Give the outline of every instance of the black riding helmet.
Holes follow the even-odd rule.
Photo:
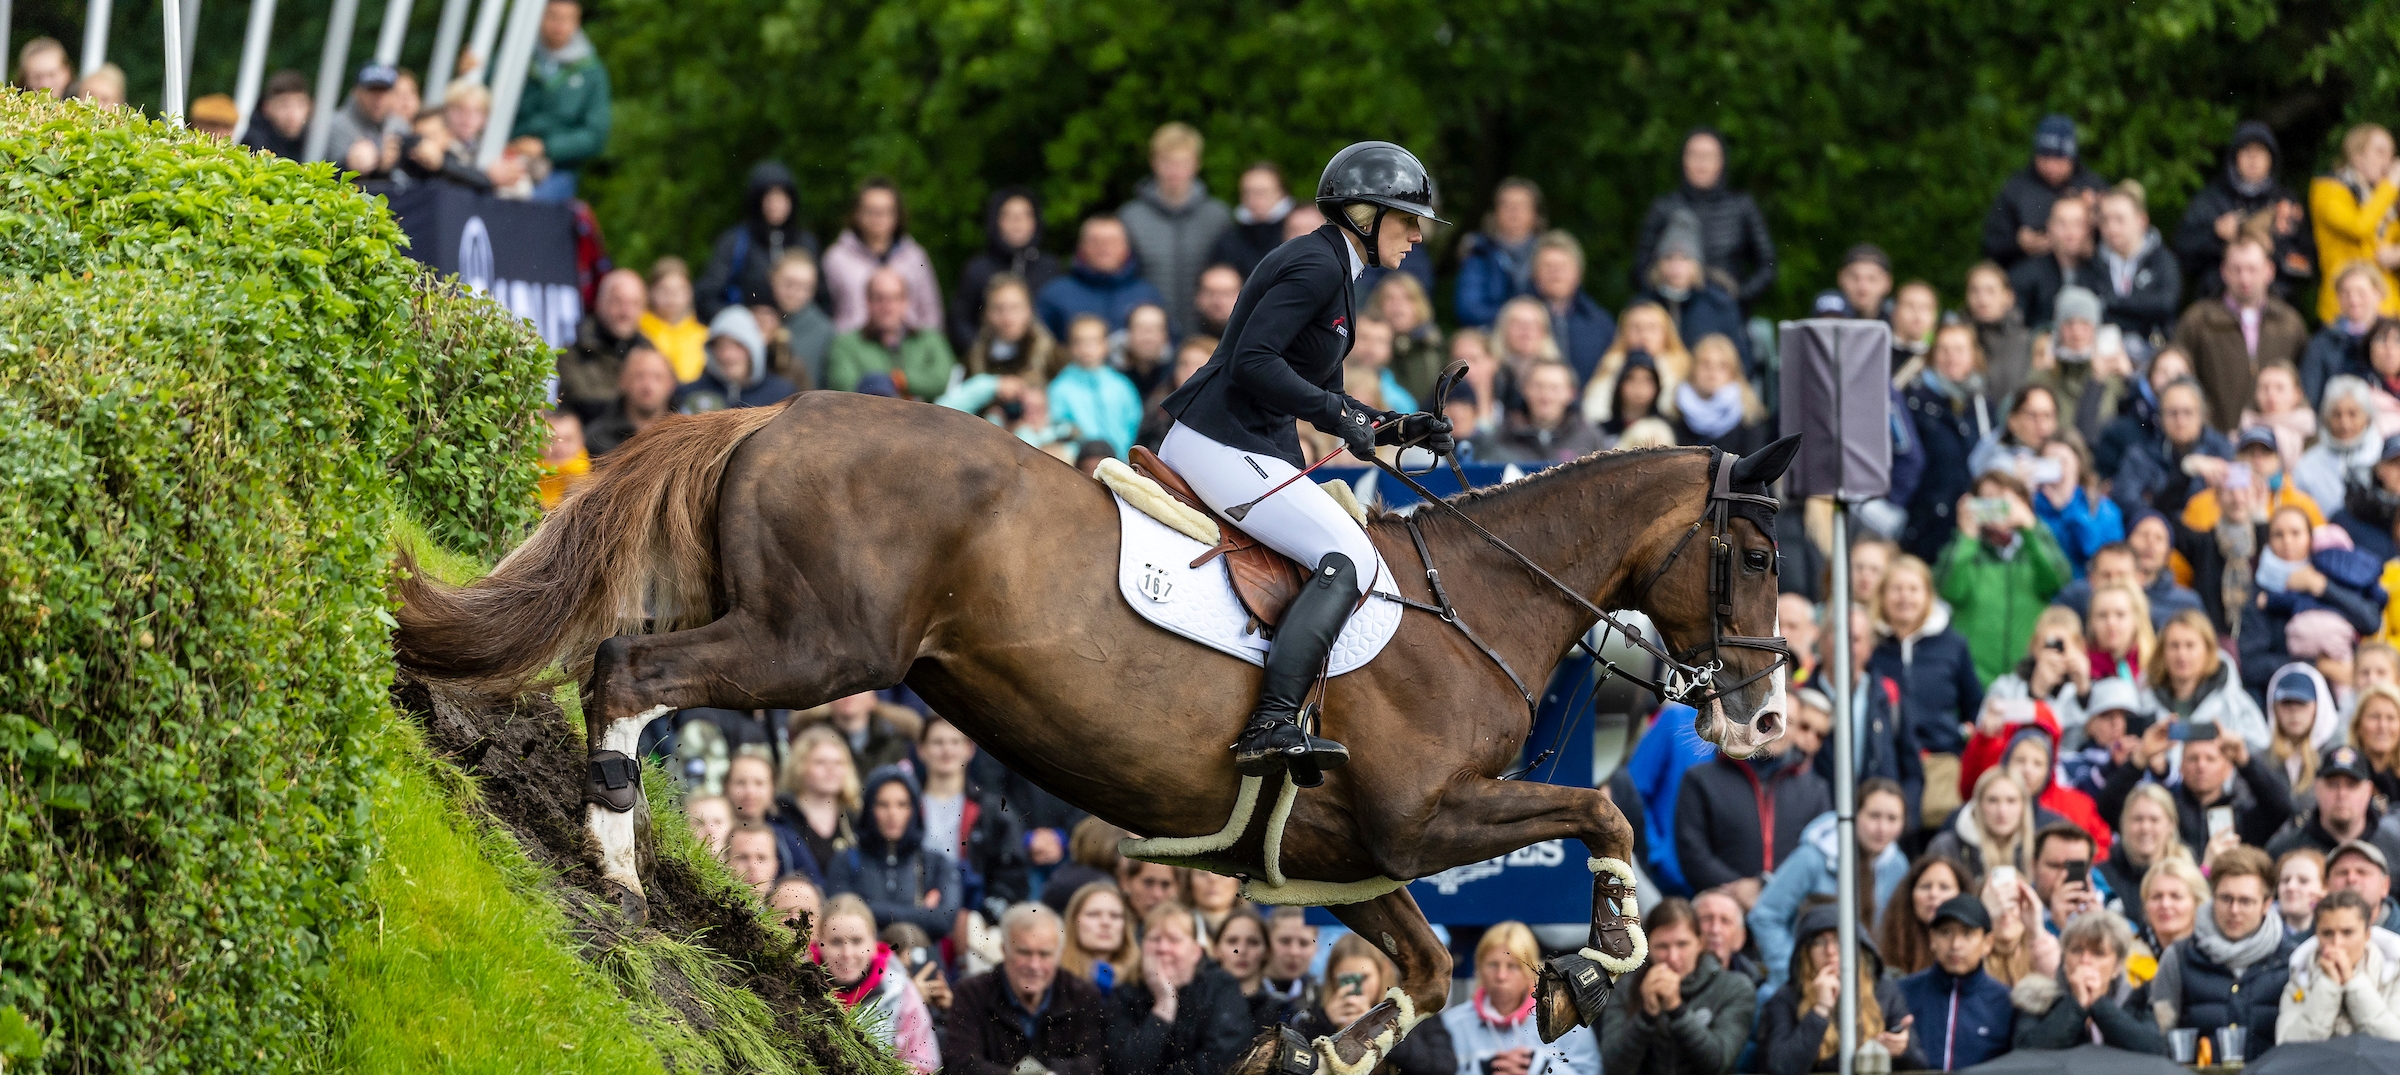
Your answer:
[[[1438,196],[1429,172],[1413,154],[1398,145],[1380,140],[1354,143],[1335,155],[1324,170],[1315,201],[1326,217],[1364,240],[1367,264],[1380,267],[1377,237],[1387,211],[1396,210],[1439,224],[1448,224],[1435,215]],[[1379,207],[1370,225],[1362,229],[1345,210],[1346,206],[1361,203]]]

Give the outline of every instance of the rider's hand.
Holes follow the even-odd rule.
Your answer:
[[[1362,460],[1373,460],[1378,431],[1375,425],[1377,418],[1376,413],[1360,406],[1346,404],[1331,428],[1322,430],[1343,440],[1351,454]]]
[[[1416,440],[1419,446],[1438,455],[1447,454],[1455,449],[1452,423],[1444,416],[1427,412],[1418,412],[1402,416],[1387,416],[1384,425],[1378,429],[1375,440],[1377,444],[1397,445]]]

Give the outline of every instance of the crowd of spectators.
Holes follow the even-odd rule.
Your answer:
[[[1871,243],[1849,249],[1814,313],[1890,325],[1895,488],[1854,512],[1849,623],[1829,623],[1829,504],[1787,504],[1781,624],[1799,655],[1790,732],[1759,757],[1736,761],[1689,735],[1690,711],[1664,706],[1613,792],[1639,809],[1651,961],[1619,984],[1602,1027],[1543,1046],[1530,1028],[1536,932],[1513,922],[1482,931],[1457,1001],[1410,1037],[1393,1064],[1416,1075],[1596,1073],[1600,1051],[1653,1075],[1830,1071],[1843,991],[1857,993],[1857,1040],[1902,1068],[1964,1068],[2011,1049],[2104,1044],[2161,1055],[2237,1026],[2251,1058],[2281,1043],[2360,1033],[2400,1039],[2400,902],[2391,897],[2400,772],[2400,282],[2393,139],[2362,125],[2304,200],[2276,184],[2281,150],[2266,127],[2246,123],[2170,238],[2151,224],[2146,191],[2087,168],[2072,121],[2050,117],[2025,168],[1999,185],[1975,267],[1951,284],[1903,279]],[[1351,937],[1325,948],[1297,910],[1247,907],[1226,878],[1117,858],[1117,832],[1024,784],[902,693],[844,699],[777,732],[721,732],[723,798],[691,807],[728,862],[774,906],[824,908],[815,929],[844,1000],[889,1009],[892,1040],[920,1070],[1195,1071],[1218,1069],[1269,1025],[1329,1032],[1365,1011],[1397,977],[1385,955]],[[1204,361],[1260,255],[1323,222],[1270,163],[1241,172],[1236,207],[1215,202],[1197,177],[1200,132],[1171,122],[1148,145],[1152,177],[1124,207],[1081,219],[1066,257],[1047,252],[1038,196],[1003,188],[988,203],[985,241],[946,295],[890,181],[860,183],[841,233],[824,248],[794,224],[790,172],[770,161],[751,173],[745,215],[697,278],[678,260],[606,276],[578,341],[561,355],[559,426],[596,454],[667,413],[763,403],[812,386],[913,398],[978,414],[1043,450],[1084,466],[1164,434],[1156,402]],[[1730,186],[1725,140],[1703,129],[1685,143],[1684,182],[1643,219],[1633,302],[1612,312],[1586,294],[1582,243],[1547,224],[1538,187],[1512,178],[1456,253],[1446,331],[1419,259],[1361,278],[1347,391],[1391,410],[1428,406],[1435,373],[1453,357],[1468,362],[1466,387],[1445,402],[1470,459],[1538,468],[1598,450],[1665,443],[1753,450],[1769,437],[1772,333],[1756,312],[1780,271],[1758,204]],[[1837,629],[1851,640],[1860,973],[1841,978],[1827,662]]]
[[[1507,922],[1481,932],[1462,999],[1412,1033],[1391,1063],[1411,1075],[1597,1075],[1601,1050],[1648,1075],[1831,1071],[1841,996],[1856,993],[1857,1040],[1903,1069],[1967,1067],[2010,1049],[2102,1044],[2156,1054],[2240,1026],[2245,1052],[2357,1033],[2400,1040],[2400,815],[2400,216],[2400,169],[2388,130],[2358,125],[2303,196],[2282,185],[2285,151],[2267,124],[2244,122],[2170,234],[2152,223],[2145,189],[2092,171],[2072,119],[2039,123],[2029,163],[1997,184],[1974,266],[1956,281],[1903,280],[1873,243],[1850,246],[1812,312],[1889,325],[1894,487],[1854,512],[1849,623],[1829,623],[1829,504],[1787,504],[1781,623],[1797,654],[1790,733],[1756,758],[1733,760],[1689,735],[1690,710],[1665,705],[1614,787],[1639,812],[1651,962],[1618,984],[1604,1026],[1542,1046],[1531,1025],[1535,931]],[[902,688],[792,714],[690,710],[660,718],[644,741],[683,768],[694,835],[762,900],[805,930],[845,1004],[882,1013],[874,1024],[912,1067],[1013,1075],[1222,1071],[1267,1026],[1330,1033],[1366,1011],[1398,977],[1386,954],[1355,937],[1325,948],[1298,909],[1249,907],[1229,878],[1118,858],[1119,832],[1013,775]],[[1325,223],[1272,162],[1243,169],[1229,206],[1199,179],[1202,133],[1178,121],[1157,128],[1133,199],[1075,222],[1071,251],[1053,253],[1039,195],[1013,186],[991,194],[981,248],[949,278],[911,234],[904,190],[882,177],[861,181],[830,243],[807,230],[789,168],[760,161],[700,271],[676,257],[597,275],[577,338],[561,352],[543,497],[552,504],[601,456],[665,415],[768,404],[811,388],[899,396],[977,414],[1039,449],[1084,467],[1164,436],[1159,401],[1210,357],[1250,273],[1270,249]],[[1683,143],[1681,185],[1654,200],[1636,235],[1632,301],[1612,313],[1587,294],[1583,243],[1549,224],[1535,183],[1506,179],[1454,253],[1446,329],[1428,257],[1361,277],[1345,391],[1386,410],[1440,405],[1459,426],[1462,456],[1534,469],[1610,448],[1685,443],[1749,452],[1769,439],[1773,332],[1758,308],[1780,279],[1775,241],[1719,133],[1700,128]],[[328,156],[377,183],[442,183],[561,201],[607,138],[609,89],[571,0],[551,0],[509,152],[487,168],[475,159],[491,99],[469,78],[428,110],[412,73],[370,64],[333,120]],[[1840,975],[1831,727],[1843,718],[1857,752],[1858,974]],[[307,81],[288,71],[270,79],[243,144],[298,156],[311,116]],[[75,73],[55,40],[19,52],[21,85],[122,102],[121,72]],[[1836,630],[1851,642],[1852,713],[1837,716],[1825,685]],[[1468,363],[1463,388],[1436,404],[1432,381],[1451,358]],[[232,135],[230,113],[196,101],[192,119]]]

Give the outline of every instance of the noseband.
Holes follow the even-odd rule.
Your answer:
[[[1710,447],[1711,490],[1702,514],[1641,586],[1641,601],[1704,527],[1711,528],[1708,598],[1711,609],[1711,641],[1673,654],[1590,601],[1479,524],[1453,504],[1429,491],[1402,468],[1377,458],[1375,466],[1398,479],[1428,503],[1439,505],[1500,551],[1507,554],[1569,600],[1658,661],[1664,674],[1656,679],[1625,670],[1579,636],[1575,644],[1592,657],[1606,676],[1620,676],[1665,699],[1699,708],[1742,689],[1796,660],[1783,638],[1730,634],[1734,546],[1730,539],[1730,521],[1736,515],[1750,520],[1773,541],[1773,519],[1780,506],[1771,496],[1733,491],[1730,486],[1732,467],[1741,458]],[[1414,514],[1402,517],[1425,569],[1434,604],[1384,594],[1403,605],[1433,614],[1456,628],[1508,676],[1537,719],[1538,699],[1506,661],[1460,619],[1441,582]],[[1729,686],[1717,686],[1717,676],[1724,671],[1722,650],[1730,647],[1762,650],[1775,654],[1777,659]],[[1454,457],[1448,460],[1463,490],[1469,486]],[[1779,574],[1781,556],[1777,552],[1773,569]],[[1705,654],[1707,663],[1692,663]]]

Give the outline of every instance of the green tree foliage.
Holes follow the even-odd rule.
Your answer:
[[[1633,239],[1649,200],[1676,182],[1677,149],[1690,126],[1715,125],[1732,141],[1734,183],[1758,193],[1787,258],[1771,311],[1794,314],[1829,278],[1840,249],[1859,239],[1884,243],[1904,275],[1927,275],[1954,296],[1975,253],[1982,215],[2006,173],[2025,164],[2032,124],[2052,109],[2077,116],[2096,168],[2149,186],[2154,222],[2170,231],[2186,200],[2220,165],[2223,140],[2240,118],[2265,117],[2284,135],[2290,183],[2303,182],[2350,118],[2400,119],[2400,78],[2389,61],[2400,35],[2389,6],[2362,0],[2177,0],[2129,5],[2111,0],[1868,2],[1749,0],[1728,5],[1415,0],[1062,4],[1030,0],[597,0],[591,29],[619,91],[611,162],[585,184],[621,261],[638,264],[661,253],[704,259],[713,234],[738,218],[741,174],[754,159],[780,156],[802,175],[804,213],[829,240],[857,179],[893,175],[910,197],[911,229],[948,273],[981,244],[982,202],[994,186],[1024,182],[1042,191],[1058,250],[1074,220],[1125,200],[1145,173],[1146,136],[1163,119],[1190,120],[1209,137],[1202,176],[1223,197],[1249,160],[1275,159],[1306,188],[1331,150],[1360,137],[1388,137],[1421,150],[1437,171],[1454,217],[1471,228],[1499,177],[1526,174],[1549,192],[1551,218],[1588,244],[1591,290],[1612,301],[1629,291]],[[1436,240],[1445,272],[1455,231]]]
[[[355,920],[372,836],[363,734],[389,710],[388,529],[404,503],[447,538],[484,546],[529,521],[534,395],[547,353],[479,300],[426,290],[387,213],[322,167],[269,160],[129,115],[0,96],[0,678],[0,1048],[58,1070],[285,1069],[308,1058],[326,1022],[315,1001],[338,929]],[[428,435],[450,440],[437,465],[395,480]]]

